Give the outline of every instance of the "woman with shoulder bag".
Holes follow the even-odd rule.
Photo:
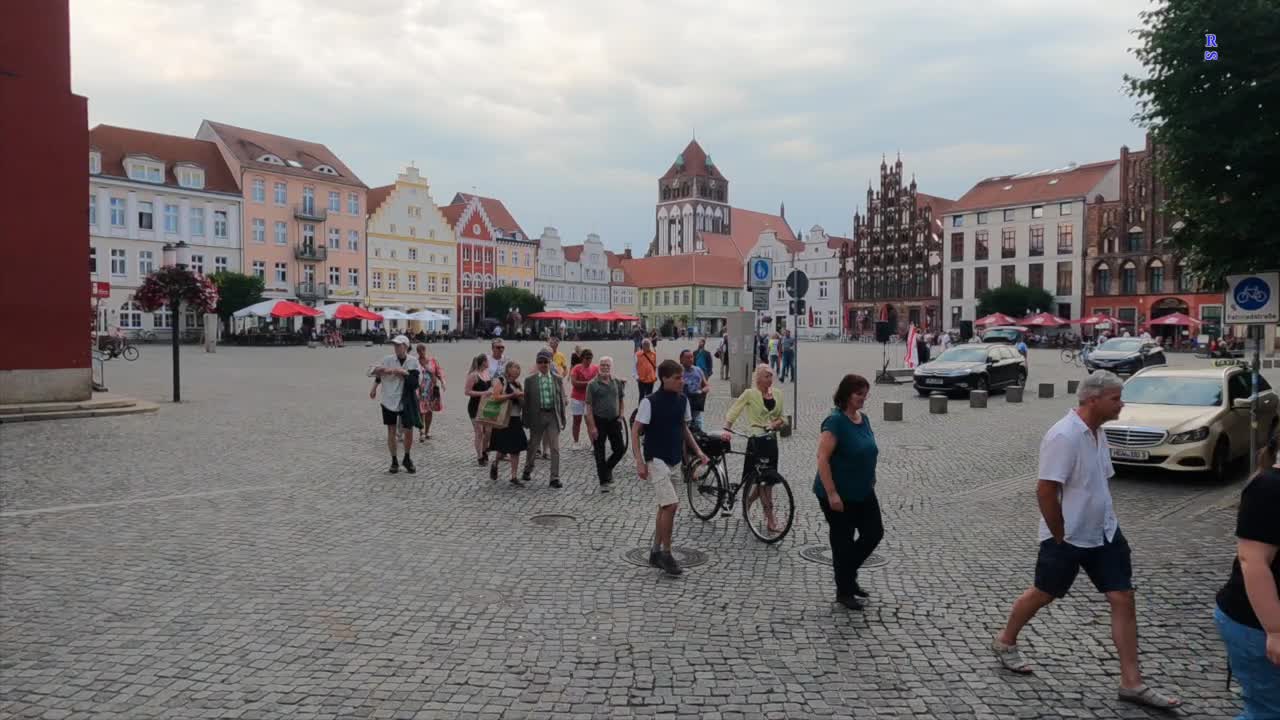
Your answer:
[[[652,392],[657,379],[657,360],[656,353],[653,348],[652,339],[646,338],[641,341],[640,350],[636,353],[637,381],[639,400],[642,400]]]
[[[419,388],[418,397],[421,418],[420,441],[428,440],[434,413],[443,411],[444,374],[435,358],[428,355],[426,344],[420,343],[415,346],[421,371],[422,381]]]
[[[521,368],[517,362],[511,361],[505,366],[503,377],[495,379],[490,399],[504,401],[510,403],[509,418],[506,426],[492,430],[489,448],[496,453],[489,470],[490,480],[496,480],[499,466],[504,457],[509,458],[511,471],[509,482],[513,485],[522,486],[518,473],[520,454],[528,449],[528,440],[524,430],[521,405],[524,395],[521,384],[520,376]]]
[[[726,416],[722,437],[726,442],[730,441],[733,424],[744,411],[747,415],[749,437],[743,469],[743,480],[745,484],[748,470],[754,468],[758,458],[763,458],[768,464],[769,469],[776,472],[778,467],[779,453],[777,436],[769,432],[783,427],[786,422],[783,417],[783,398],[781,390],[774,387],[774,371],[766,364],[759,364],[754,374],[754,386],[743,391],[730,408]],[[767,529],[775,533],[779,531],[773,509],[772,487],[765,483],[758,486],[765,513]],[[748,503],[755,498],[747,498]]]

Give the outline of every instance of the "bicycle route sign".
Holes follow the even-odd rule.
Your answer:
[[[1270,272],[1228,276],[1225,300],[1225,315],[1222,321],[1226,324],[1273,324],[1280,323],[1280,272]]]
[[[772,260],[765,257],[752,257],[748,264],[749,273],[748,282],[748,287],[752,289],[763,288],[767,289],[771,287],[773,283],[773,273]]]

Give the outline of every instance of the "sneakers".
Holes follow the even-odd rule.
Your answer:
[[[562,489],[563,485],[561,481],[557,478],[558,479],[552,479],[549,484],[550,487],[556,489]]]
[[[489,476],[492,481],[496,481],[498,474],[498,464],[496,460],[489,465]]]
[[[860,611],[864,609],[864,605],[861,600],[853,596],[837,596],[836,603],[850,610]]]
[[[657,566],[669,575],[674,576],[678,576],[682,574],[683,570],[670,552],[666,551],[662,551],[658,553],[657,562]],[[651,563],[654,561],[651,557]]]
[[[410,474],[416,474],[416,467],[408,454],[403,457],[402,464],[406,472]]]
[[[649,563],[650,567],[656,568],[660,567],[658,560],[662,552],[658,549],[651,549],[649,557]]]
[[[391,474],[397,474],[399,471],[399,464],[397,459],[393,455],[391,462],[388,472]]]

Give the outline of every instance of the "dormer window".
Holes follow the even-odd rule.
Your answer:
[[[315,171],[321,173],[336,176],[339,174],[334,168],[328,165],[320,165],[315,168]]]
[[[301,169],[303,167],[301,163],[296,160],[291,159],[285,162],[289,167]]]
[[[255,161],[259,162],[277,165],[284,165],[284,163],[278,156],[268,153],[258,157]]]
[[[127,173],[129,178],[138,181],[160,184],[164,182],[164,163],[150,158],[131,157],[126,159]]]
[[[89,170],[90,174],[101,174],[101,154],[97,151],[90,151],[89,156]]]
[[[205,175],[203,169],[197,166],[191,165],[178,165],[175,170],[179,185],[185,188],[198,189],[203,189],[205,185]]]

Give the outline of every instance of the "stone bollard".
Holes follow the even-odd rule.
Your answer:
[[[1006,401],[1009,403],[1023,403],[1023,394],[1024,388],[1021,386],[1011,386],[1006,389]]]
[[[1080,381],[1078,380],[1068,380],[1067,385],[1067,394],[1076,394]]]
[[[1040,383],[1038,387],[1038,397],[1042,399],[1050,399],[1054,397],[1055,391],[1055,385],[1052,383]]]
[[[930,414],[947,414],[948,410],[948,397],[943,394],[935,393],[930,395],[929,400],[929,410]]]
[[[886,401],[884,404],[884,421],[903,421],[903,402]]]
[[[314,341],[308,341],[306,346],[310,349],[316,349],[318,346],[316,342]]]
[[[972,390],[969,395],[970,407],[973,408],[987,408],[989,395],[988,391],[980,390]]]

